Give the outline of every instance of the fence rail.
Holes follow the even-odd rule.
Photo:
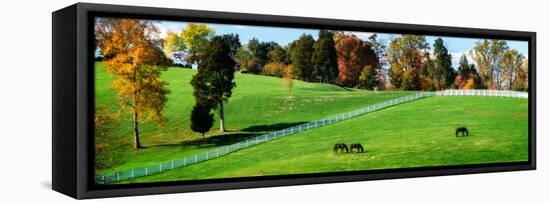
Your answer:
[[[371,105],[360,109],[340,114],[319,120],[306,123],[258,136],[225,146],[221,146],[209,151],[192,155],[182,158],[159,163],[155,165],[141,168],[137,168],[129,170],[96,176],[96,184],[109,184],[146,176],[191,165],[229,154],[233,152],[266,142],[286,136],[304,131],[320,127],[359,116],[382,109],[399,104],[427,97],[438,96],[494,96],[505,97],[522,98],[527,99],[529,95],[525,92],[485,90],[447,90],[435,92],[421,92]]]
[[[528,93],[526,92],[513,91],[503,90],[447,90],[443,91],[439,91],[435,93],[439,96],[487,96],[506,97],[519,98],[528,99]]]

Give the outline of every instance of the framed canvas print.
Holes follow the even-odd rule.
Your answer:
[[[312,18],[79,3],[53,13],[53,189],[76,198],[89,198],[322,183],[475,173],[529,170],[535,169],[535,107],[536,33],[527,32]]]

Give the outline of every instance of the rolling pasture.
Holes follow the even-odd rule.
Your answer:
[[[402,104],[352,119],[286,137],[239,151],[195,165],[141,178],[134,179],[128,182],[143,182],[185,180],[290,174],[362,170],[468,164],[502,162],[525,161],[528,157],[528,127],[527,100],[510,98],[464,96],[466,97],[433,97]],[[333,154],[331,146],[335,143],[362,143],[367,152],[348,154]],[[455,137],[454,128],[465,125],[470,131],[470,137]]]
[[[212,129],[206,136],[206,140],[202,140],[200,134],[191,131],[189,118],[194,101],[192,94],[192,88],[189,82],[197,70],[178,68],[170,68],[160,76],[166,83],[171,92],[168,96],[168,101],[164,113],[167,119],[166,125],[160,127],[154,124],[144,122],[140,124],[140,136],[142,145],[146,148],[135,151],[132,147],[133,136],[131,116],[120,109],[116,96],[116,92],[110,85],[115,78],[106,72],[104,63],[96,62],[95,67],[96,76],[95,83],[96,105],[105,107],[108,113],[117,114],[119,118],[110,125],[110,131],[100,141],[110,146],[105,152],[111,152],[108,156],[118,158],[118,163],[96,170],[97,174],[115,172],[157,164],[158,162],[176,159],[212,149],[218,146],[227,145],[258,135],[349,111],[387,100],[408,95],[415,92],[376,92],[342,88],[334,85],[294,81],[294,86],[290,91],[283,83],[282,79],[273,77],[237,73],[235,78],[236,86],[233,91],[233,95],[225,106],[227,134],[219,136],[218,127],[218,120],[216,120]]]

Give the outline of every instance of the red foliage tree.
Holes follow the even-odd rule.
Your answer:
[[[357,37],[352,35],[344,35],[339,37],[336,43],[337,59],[339,72],[338,75],[338,83],[343,86],[354,87],[359,83],[360,73],[363,67],[369,65],[378,69],[380,66],[379,60],[371,47],[368,43],[363,41]]]

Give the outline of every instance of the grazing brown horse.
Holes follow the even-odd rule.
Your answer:
[[[467,128],[465,127],[460,127],[456,128],[455,132],[455,136],[458,137],[458,134],[461,133],[461,136],[464,136],[465,133],[467,137],[468,135],[469,137],[469,133]]]
[[[351,144],[350,147],[350,153],[352,153],[354,149],[357,149],[357,152],[362,153],[364,152],[364,149],[362,145],[358,143],[354,143],[356,144]]]
[[[338,153],[338,149],[340,149],[340,153],[341,153],[345,150],[346,153],[350,152],[349,151],[347,145],[343,143],[339,144],[334,144],[333,150],[335,154]]]

